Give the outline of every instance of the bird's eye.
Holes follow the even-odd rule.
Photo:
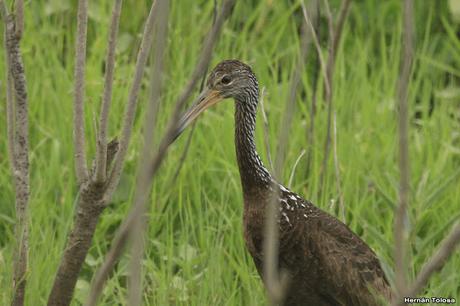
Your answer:
[[[231,77],[227,75],[225,76],[221,79],[221,83],[225,85],[229,84],[231,81]]]

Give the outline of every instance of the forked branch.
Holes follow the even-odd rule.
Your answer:
[[[116,0],[112,14],[110,30],[107,49],[105,73],[105,77],[103,97],[101,108],[99,131],[97,139],[96,156],[95,176],[94,180],[101,183],[105,181],[106,177],[107,159],[107,135],[109,111],[111,106],[115,61],[115,57],[116,45],[122,4],[122,0]]]
[[[199,58],[198,64],[193,72],[190,80],[176,102],[172,116],[169,122],[165,133],[161,141],[157,152],[145,166],[148,175],[143,183],[146,186],[151,186],[152,181],[162,162],[166,155],[167,150],[177,134],[177,129],[178,119],[183,106],[192,93],[193,89],[199,81],[209,63],[214,45],[220,33],[224,22],[230,14],[235,0],[226,0],[223,4],[222,11],[218,16],[214,25],[208,35]],[[146,192],[144,195],[137,197],[129,214],[120,226],[114,239],[111,247],[101,267],[97,272],[92,282],[90,293],[90,297],[86,305],[88,306],[95,305],[99,296],[102,291],[104,284],[110,272],[121,255],[126,244],[133,229],[138,216],[142,216],[146,209]]]

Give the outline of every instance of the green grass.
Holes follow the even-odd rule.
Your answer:
[[[146,305],[265,305],[265,299],[261,281],[245,248],[242,233],[242,197],[233,144],[233,102],[227,101],[209,111],[198,121],[188,156],[177,180],[172,181],[187,138],[182,136],[172,147],[159,173],[154,179],[144,265],[145,284],[144,299]],[[398,155],[396,85],[399,75],[401,19],[400,0],[353,1],[338,52],[334,80],[334,104],[337,115],[338,156],[346,209],[346,223],[366,241],[378,254],[389,277],[393,279],[393,212],[398,196]],[[30,258],[26,305],[40,305],[46,302],[72,220],[76,191],[73,161],[72,120],[73,65],[76,9],[74,1],[26,1],[26,28],[22,45],[27,77],[30,102],[31,199],[30,204]],[[456,35],[460,26],[453,22],[445,1],[415,2],[416,46],[414,69],[409,95],[410,111],[410,146],[411,188],[408,226],[410,231],[410,275],[414,277],[459,216],[460,190],[460,132],[459,110],[460,42]],[[268,94],[264,99],[270,126],[271,152],[274,157],[281,116],[289,91],[289,82],[298,57],[297,28],[302,16],[295,1],[267,1],[239,1],[217,44],[212,61],[213,65],[223,59],[238,58],[250,63]],[[212,22],[213,1],[171,1],[165,83],[156,133],[158,139],[165,127],[174,103],[196,63],[203,39]],[[148,81],[146,77],[123,176],[113,201],[103,215],[78,283],[74,305],[80,305],[85,298],[92,275],[103,259],[117,228],[131,205],[136,166],[142,142],[142,128]],[[4,62],[0,61],[0,214],[0,304],[7,305],[11,295],[12,263],[14,244],[14,194],[7,154],[5,113]],[[118,136],[144,20],[148,12],[149,1],[126,1],[122,15],[113,104],[109,135]],[[86,127],[89,157],[94,155],[94,115],[98,114],[103,82],[103,64],[111,1],[93,1],[90,10],[87,76]],[[305,156],[300,160],[293,177],[292,189],[337,216],[337,194],[333,158],[329,160],[326,184],[321,197],[317,197],[327,122],[327,111],[321,94],[318,101],[311,169],[308,173]],[[310,50],[308,68],[301,78],[306,97],[297,100],[282,179],[287,183],[296,159],[307,146],[314,47]],[[426,287],[426,296],[460,297],[460,256],[458,251]],[[128,257],[124,255],[107,285],[101,305],[125,305]],[[262,121],[258,119],[257,142],[260,153],[265,161]],[[334,9],[339,8],[339,1],[330,1]],[[5,58],[1,47],[0,58]]]

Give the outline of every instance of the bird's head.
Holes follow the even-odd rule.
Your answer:
[[[224,99],[230,98],[234,98],[237,103],[257,103],[258,91],[258,83],[254,74],[249,66],[237,60],[224,60],[217,65],[211,72],[208,77],[206,87],[196,100],[192,106],[183,116],[180,120],[178,127],[178,135],[206,109]]]

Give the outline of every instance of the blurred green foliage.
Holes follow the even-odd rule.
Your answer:
[[[187,135],[174,144],[153,185],[144,267],[144,300],[146,305],[265,305],[264,290],[242,239],[242,198],[233,145],[233,106],[230,100],[207,112],[198,122],[187,158],[177,180],[173,180]],[[388,276],[392,280],[393,212],[398,193],[396,84],[399,76],[401,20],[401,0],[357,0],[352,3],[338,52],[334,78],[333,102],[337,117],[338,159],[346,210],[346,223],[374,249],[381,259]],[[72,128],[72,104],[76,1],[64,0],[44,1],[26,1],[24,38],[22,44],[30,100],[31,190],[30,213],[30,261],[27,292],[27,305],[45,304],[72,220],[76,193],[73,159]],[[458,1],[415,1],[416,53],[409,94],[410,116],[411,195],[408,227],[410,231],[410,277],[414,276],[460,215],[460,48],[458,16]],[[267,94],[264,99],[268,116],[271,153],[274,157],[281,115],[289,93],[289,82],[298,61],[299,47],[298,30],[303,19],[298,1],[238,1],[230,20],[226,24],[213,55],[213,64],[227,58],[238,58],[251,64]],[[282,180],[287,183],[296,159],[304,148],[312,151],[310,168],[305,157],[301,159],[293,175],[292,189],[336,216],[338,198],[332,157],[329,162],[324,191],[319,198],[317,194],[326,131],[327,117],[321,81],[319,85],[313,147],[308,148],[307,130],[311,119],[310,109],[316,50],[311,46],[296,105]],[[195,65],[204,38],[212,23],[213,1],[171,0],[168,47],[159,120],[155,133],[158,139],[164,129],[174,103]],[[113,201],[102,217],[77,286],[74,305],[79,305],[84,301],[92,275],[103,259],[117,228],[130,206],[141,142],[143,115],[148,93],[149,68],[147,70],[125,170]],[[110,135],[118,136],[143,26],[151,1],[125,1],[121,18],[116,69],[113,107],[110,117]],[[14,244],[14,194],[6,147],[5,96],[5,62],[0,62],[0,237],[0,304],[7,305],[11,295],[12,263]],[[105,48],[112,1],[91,1],[89,14],[86,98],[86,126],[89,157],[94,155],[95,124],[102,95]],[[458,251],[426,287],[426,295],[460,297],[460,256]],[[105,290],[101,305],[126,305],[127,254],[118,264]],[[324,56],[327,50],[327,20],[323,6],[320,21],[320,38]],[[262,123],[259,119],[257,133],[258,151],[266,161]],[[333,14],[337,13],[341,1],[330,0]],[[0,57],[4,59],[4,49],[0,47]]]

